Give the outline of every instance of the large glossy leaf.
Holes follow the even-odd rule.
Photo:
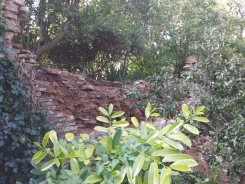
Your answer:
[[[145,115],[146,119],[148,119],[150,115],[151,111],[151,107],[150,103],[148,103],[146,108],[145,111]]]
[[[91,156],[93,152],[95,147],[93,146],[95,145],[90,145],[85,151],[86,157],[89,158],[91,157],[89,156]]]
[[[119,143],[122,137],[122,132],[123,132],[121,128],[119,128],[115,134],[114,134],[112,142],[112,147],[114,150]]]
[[[146,140],[147,138],[147,128],[145,122],[142,121],[141,123],[140,130],[142,140]]]
[[[179,150],[184,150],[184,148],[179,142],[166,138],[164,138],[164,141],[171,146]]]
[[[129,165],[127,168],[127,175],[128,181],[130,184],[134,184],[133,181],[132,173],[132,169]]]
[[[173,124],[172,125],[167,132],[167,134],[169,134],[179,129],[184,123],[183,121],[178,121]]]
[[[138,155],[135,160],[133,166],[132,170],[132,174],[133,178],[135,178],[141,170],[144,163],[145,157],[144,155]]]
[[[161,149],[163,150],[158,150],[153,152],[152,155],[155,156],[164,156],[176,154],[181,154],[181,152],[177,150],[165,149]]]
[[[184,164],[177,164],[173,165],[174,164],[170,165],[171,168],[178,171],[187,172],[191,171],[191,169],[188,165]]]
[[[108,132],[108,128],[106,128],[101,126],[98,126],[94,127],[95,130],[103,132]]]
[[[53,130],[52,129],[49,133],[49,137],[53,144],[56,144],[54,143],[58,142],[57,133]]]
[[[101,122],[108,123],[109,123],[109,120],[105,117],[101,116],[97,116],[96,119]]]
[[[159,180],[159,179],[158,164],[154,162],[152,162],[149,169],[148,179],[148,183],[154,184],[158,184]]]
[[[97,183],[103,180],[103,178],[99,176],[96,176],[95,174],[93,175],[88,176],[86,180],[85,179],[85,184],[90,184]]]
[[[45,171],[52,167],[55,163],[54,159],[51,160],[47,162],[41,167],[41,171]]]
[[[71,158],[70,161],[70,163],[71,169],[74,174],[78,174],[80,169],[79,166],[79,165],[76,159],[75,158]]]
[[[67,133],[66,132],[65,137],[68,141],[72,141],[74,138],[74,134],[72,133]]]
[[[35,153],[32,159],[33,160],[37,159],[39,155],[44,151],[40,150],[39,151]]]
[[[205,114],[202,112],[205,107],[206,106],[202,106],[198,107],[194,113],[194,114],[198,115]]]
[[[192,144],[190,139],[184,134],[178,131],[175,132],[167,136],[170,138],[176,140],[180,140],[181,141],[188,146],[191,147]]]
[[[139,125],[138,121],[136,117],[132,117],[131,120],[131,121],[134,125],[135,127],[139,127]]]
[[[189,159],[193,159],[190,155],[186,154],[172,154],[174,155],[169,155],[165,156],[163,160],[161,161],[164,162],[175,162],[181,160]]]
[[[112,126],[119,127],[126,127],[130,124],[129,123],[128,121],[121,121],[123,120],[119,121],[113,122]]]
[[[44,136],[42,142],[44,148],[46,148],[47,145],[49,141],[49,132],[47,132]]]
[[[170,127],[171,129],[172,124],[170,124],[166,125],[162,130],[161,129],[158,136],[160,137],[163,136],[168,132],[169,132]]]
[[[161,170],[160,180],[159,184],[171,184],[171,176],[172,172],[171,168],[166,168],[166,167]]]
[[[180,160],[173,163],[172,165],[177,165],[181,164],[188,165],[190,167],[194,167],[198,165],[200,165],[193,159],[183,159],[185,160]]]
[[[182,110],[185,118],[188,118],[191,114],[191,113],[187,105],[185,104],[182,105]]]
[[[116,118],[121,116],[126,112],[120,111],[116,111],[118,112],[113,113],[111,117],[112,118]]]
[[[146,123],[146,127],[152,130],[156,130],[156,126],[155,128],[154,124],[150,123]]]
[[[184,127],[184,128],[190,132],[194,134],[198,135],[199,133],[198,129],[189,124],[186,124],[182,126]]]
[[[109,115],[111,115],[113,110],[113,104],[110,104],[109,107],[108,111]]]
[[[109,116],[109,114],[103,107],[99,107],[99,109],[104,115]]]
[[[33,143],[38,147],[42,149],[42,145],[41,147],[40,143],[36,142]]]
[[[209,121],[207,118],[203,117],[196,116],[191,119],[201,122],[208,123]]]
[[[38,157],[37,155],[35,161],[34,159],[34,164],[37,164],[41,161],[46,157],[47,153],[46,151],[42,151],[39,155],[38,153]]]

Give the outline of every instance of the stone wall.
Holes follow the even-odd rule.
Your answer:
[[[5,43],[6,47],[10,48],[8,56],[9,59],[15,59],[20,69],[18,72],[19,77],[30,86],[29,91],[30,97],[33,103],[33,112],[37,108],[41,108],[47,110],[47,119],[55,125],[57,131],[61,134],[68,132],[73,132],[78,134],[82,132],[90,130],[97,125],[101,125],[101,123],[96,121],[96,116],[101,115],[97,108],[101,106],[106,108],[112,102],[115,110],[122,110],[126,111],[126,117],[133,116],[142,117],[142,113],[136,110],[130,111],[128,107],[130,106],[131,102],[127,100],[123,100],[122,95],[118,90],[118,89],[122,84],[117,83],[99,82],[94,81],[88,82],[81,76],[72,74],[65,71],[61,71],[57,69],[51,69],[37,70],[36,68],[38,65],[35,60],[36,56],[29,51],[22,48],[22,45],[18,44],[12,42],[13,37],[20,33],[20,28],[19,23],[22,21],[28,21],[28,20],[25,14],[28,12],[27,8],[24,4],[24,0],[3,0],[1,5],[4,17],[4,21],[7,26],[7,32],[5,36]]]

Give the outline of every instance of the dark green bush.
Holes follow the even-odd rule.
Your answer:
[[[51,126],[47,124],[42,111],[38,110],[34,112],[31,112],[31,102],[28,93],[28,86],[22,83],[21,79],[17,75],[17,66],[15,61],[7,58],[7,54],[14,51],[4,47],[4,41],[3,36],[5,31],[4,24],[0,23],[0,30],[1,31],[0,38],[0,151],[0,183],[4,184],[11,183],[18,181],[26,182],[30,176],[31,178],[30,171],[32,167],[31,162],[31,158],[36,149],[33,145],[33,142],[40,139],[46,131],[51,129]]]

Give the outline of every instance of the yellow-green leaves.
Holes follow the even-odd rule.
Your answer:
[[[137,156],[135,160],[133,165],[132,174],[133,178],[135,178],[141,170],[143,166],[145,158],[145,156],[140,154],[140,155]]]
[[[148,103],[146,108],[145,109],[145,116],[147,120],[150,116],[156,117],[160,115],[158,113],[154,113],[156,109],[154,108],[153,110],[150,103]]]
[[[159,182],[159,175],[158,168],[158,164],[154,162],[152,162],[149,169],[148,179],[148,183],[154,184],[158,184]]]
[[[183,104],[182,107],[183,114],[185,118],[189,118],[189,117],[191,114],[191,112],[186,104]]]
[[[118,130],[113,137],[112,143],[112,147],[114,150],[119,143],[122,137],[122,129],[121,128],[119,129]]]
[[[51,160],[47,162],[41,167],[41,171],[46,171],[47,170],[55,164],[55,162],[53,158],[52,160]]]
[[[108,119],[105,117],[101,116],[97,116],[96,118],[97,120],[102,122],[105,123],[110,123],[109,119]]]
[[[184,128],[190,132],[194,134],[199,135],[199,133],[198,129],[189,124],[186,124],[182,126],[184,127]]]
[[[139,127],[139,125],[138,121],[136,117],[132,117],[131,120],[131,121],[135,127]]]
[[[172,172],[171,168],[168,168],[164,167],[161,171],[160,179],[160,183],[158,184],[171,184],[171,176]]]
[[[191,119],[194,120],[201,122],[208,123],[210,121],[206,118],[204,117],[200,117],[196,116]]]
[[[79,165],[76,159],[75,158],[71,158],[70,161],[70,163],[71,169],[74,174],[78,174],[80,169],[79,170]]]
[[[72,141],[74,138],[74,134],[72,133],[67,133],[66,132],[65,137],[68,141]]]
[[[126,112],[120,111],[116,111],[118,112],[113,113],[111,117],[112,118],[116,118],[121,116]]]

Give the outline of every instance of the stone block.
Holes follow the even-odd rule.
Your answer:
[[[14,33],[12,32],[7,32],[4,37],[4,39],[8,40],[12,40],[14,36]]]
[[[44,70],[49,74],[57,74],[55,75],[61,74],[61,70],[57,69],[53,69],[49,68]]]
[[[18,11],[18,14],[25,14],[29,12],[28,8],[25,6],[21,6]]]
[[[53,111],[48,111],[47,114],[49,115],[53,114],[51,115],[55,114]]]
[[[41,96],[41,92],[36,92],[35,95],[36,97],[40,97]]]
[[[12,48],[17,49],[22,49],[24,47],[20,44],[14,43],[12,44]],[[18,57],[20,55],[19,53]]]
[[[8,3],[4,5],[3,4],[2,9],[12,13],[17,14],[18,12],[18,6],[16,4],[10,3]]]
[[[20,54],[27,54],[31,55],[31,52],[28,50],[20,50]]]
[[[15,20],[17,20],[17,14],[13,13],[9,11],[4,10],[2,11],[5,17],[8,18]]]
[[[55,117],[57,118],[64,117],[63,113],[59,113],[55,114]]]
[[[94,91],[95,90],[94,86],[93,86],[89,84],[84,84],[86,85],[82,86],[82,89],[86,91]]]
[[[27,16],[23,14],[22,14],[18,16],[18,21],[21,22],[29,22],[29,20]]]
[[[46,97],[42,97],[44,98],[39,98],[39,100],[37,101],[42,102],[52,102],[52,98]]]
[[[46,88],[39,87],[35,89],[37,90],[35,91],[41,91],[39,92],[43,91],[46,91]]]
[[[20,6],[24,5],[24,0],[13,0],[13,4],[14,3]]]
[[[70,131],[75,132],[77,131],[77,126],[71,126],[63,128],[63,131],[66,132],[72,132]]]

